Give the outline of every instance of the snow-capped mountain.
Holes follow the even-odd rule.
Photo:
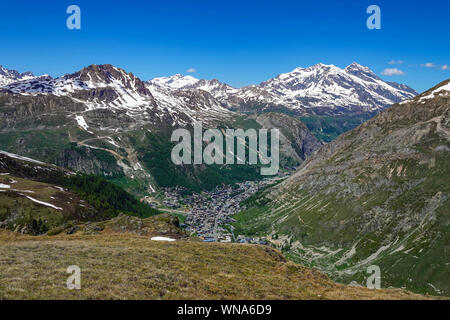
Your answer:
[[[2,88],[17,93],[35,95],[42,94],[60,96],[71,96],[73,99],[82,101],[87,105],[89,109],[94,109],[108,106],[112,108],[121,108],[125,107],[131,109],[142,107],[153,104],[153,101],[150,93],[146,88],[143,82],[130,73],[110,65],[92,65],[75,73],[67,75],[54,79],[50,76],[35,78],[10,84]]]
[[[168,77],[161,77],[155,78],[149,81],[149,84],[151,84],[155,86],[163,87],[174,90],[189,87],[195,84],[200,80],[188,75],[189,76],[184,76],[180,74],[178,74]]]
[[[4,142],[3,149],[34,158],[47,161],[88,173],[101,174],[110,177],[125,177],[131,181],[140,180],[152,193],[157,185],[166,186],[170,182],[186,180],[187,186],[204,181],[198,174],[204,169],[171,168],[170,137],[174,128],[191,126],[195,121],[202,121],[205,127],[242,126],[242,119],[256,119],[261,126],[294,129],[285,135],[280,150],[288,163],[304,161],[304,152],[307,142],[317,140],[300,121],[289,116],[272,113],[241,115],[232,110],[253,110],[296,111],[300,114],[327,108],[330,114],[337,114],[346,110],[370,110],[388,105],[392,101],[414,96],[406,87],[385,83],[368,69],[358,65],[353,65],[343,70],[333,66],[318,65],[305,69],[297,68],[292,72],[280,75],[261,84],[239,88],[233,88],[216,80],[204,80],[178,75],[145,82],[124,70],[111,65],[91,65],[77,72],[56,78],[48,76],[35,77],[31,75],[2,71],[12,81],[0,87],[0,105],[1,109],[0,126]],[[178,179],[167,181],[167,171],[175,174]],[[17,139],[17,131],[23,132],[23,138]],[[209,179],[216,174],[207,174],[205,179]]]
[[[158,78],[149,81],[150,85],[164,87],[168,90],[184,90],[194,88],[204,90],[210,93],[226,107],[231,109],[254,108],[266,109],[282,107],[306,114],[321,112],[336,114],[350,112],[375,112],[400,101],[411,98],[417,94],[413,89],[405,85],[392,82],[386,82],[381,79],[371,70],[367,67],[354,63],[342,69],[333,65],[319,64],[306,68],[297,68],[290,72],[281,74],[258,85],[253,85],[237,89],[216,80],[201,80],[188,76],[176,75],[172,77]]]
[[[9,151],[90,174],[98,174],[127,183],[130,190],[140,196],[154,191],[159,187],[181,185],[192,189],[216,186],[225,182],[246,180],[254,176],[259,168],[227,167],[225,176],[225,168],[202,166],[175,166],[171,159],[172,142],[171,137],[176,127],[190,127],[197,121],[201,121],[204,128],[238,128],[255,125],[254,120],[266,129],[277,128],[282,129],[280,137],[280,164],[292,166],[300,163],[321,144],[299,120],[281,114],[264,115],[247,123],[248,116],[235,113],[227,109],[205,89],[213,90],[213,85],[218,90],[224,87],[217,81],[193,80],[188,77],[182,86],[169,79],[155,84],[144,82],[132,74],[111,65],[91,65],[77,72],[56,78],[47,76],[19,81],[0,87],[0,149]],[[282,128],[286,123],[289,130]],[[191,87],[182,89],[176,87]]]
[[[411,92],[405,91],[388,84],[375,75],[369,68],[354,63],[343,69],[341,69],[333,65],[318,64],[308,68],[297,68],[291,72],[278,75],[278,76],[265,82],[261,83],[259,87],[280,99],[280,104],[284,103],[294,109],[298,109],[329,108],[338,110],[359,111],[376,111],[394,103],[413,96]]]
[[[69,98],[73,103],[81,104],[85,112],[95,110],[106,110],[115,114],[123,114],[135,122],[175,126],[179,125],[183,126],[198,120],[209,122],[220,121],[233,115],[230,111],[270,111],[293,112],[299,115],[321,114],[336,115],[350,113],[372,114],[392,104],[415,96],[417,92],[405,85],[384,81],[375,75],[369,68],[354,63],[343,69],[330,65],[319,64],[306,68],[297,68],[290,72],[281,74],[258,85],[234,88],[215,79],[211,80],[197,79],[191,76],[183,76],[179,74],[169,77],[156,78],[147,82],[141,80],[134,75],[112,65],[91,65],[77,72],[56,78],[45,76],[36,77],[30,73],[21,74],[14,70],[0,69],[0,75],[4,82],[0,86],[1,90],[24,96],[52,96]],[[72,114],[73,120],[78,122],[80,127],[88,131],[91,121],[88,116],[83,122],[78,114]]]
[[[169,91],[164,87],[155,85],[149,86],[134,75],[112,65],[91,65],[75,73],[66,75],[58,78],[53,78],[49,76],[37,77],[8,84],[2,87],[2,89],[16,94],[37,96],[44,95],[62,97],[70,97],[74,102],[83,104],[86,111],[105,109],[110,111],[124,113],[135,120],[139,119],[147,123],[167,123],[171,125],[185,125],[196,120],[216,119],[220,117],[229,115],[230,111],[226,109],[207,92],[195,90],[188,94]],[[88,125],[77,114],[73,118],[78,121],[81,127],[86,129]]]
[[[178,90],[194,89],[203,90],[208,92],[214,97],[222,101],[226,101],[231,95],[237,93],[239,90],[232,87],[215,79],[211,80],[200,79],[190,76],[184,76],[180,74],[176,74],[176,75],[168,77],[163,77],[155,78],[147,82],[149,86],[154,87],[164,88],[169,91]]]
[[[18,71],[8,69],[0,65],[0,87],[14,82],[35,78],[35,76],[30,72],[19,73]]]
[[[417,94],[413,89],[405,85],[392,82],[385,82],[367,67],[354,63],[342,69],[333,65],[319,64],[306,68],[297,68],[290,72],[281,74],[260,84],[237,88],[232,87],[215,79],[205,80],[179,74],[169,77],[162,77],[144,82],[132,74],[111,65],[92,65],[75,73],[56,78],[45,76],[36,77],[29,72],[21,74],[14,70],[10,70],[0,67],[0,87],[11,92],[26,95],[46,94],[71,97],[74,101],[84,103],[88,110],[107,108],[114,110],[124,110],[130,114],[150,110],[161,119],[166,118],[165,114],[175,117],[174,122],[182,124],[197,118],[199,112],[210,112],[216,116],[227,114],[226,109],[250,111],[259,110],[289,110],[301,115],[316,114],[326,114],[335,115],[347,113],[366,113],[377,112],[390,105],[413,97]]]

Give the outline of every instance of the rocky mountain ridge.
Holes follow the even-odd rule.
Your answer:
[[[379,111],[390,105],[412,97],[417,94],[413,89],[405,85],[392,82],[386,82],[380,79],[372,70],[355,62],[343,69],[334,66],[320,63],[307,68],[297,68],[290,72],[281,74],[257,85],[252,85],[241,88],[234,88],[215,79],[211,80],[200,80],[190,76],[183,76],[179,74],[171,77],[156,78],[148,82],[151,86],[164,87],[170,90],[191,89],[198,89],[207,91],[222,103],[224,107],[235,110],[268,109],[272,112],[275,107],[283,107],[302,115],[309,114],[340,114],[354,112],[358,113]]]
[[[221,177],[215,172],[209,172],[204,165],[193,168],[177,167],[171,163],[170,152],[173,145],[169,140],[173,130],[180,127],[192,128],[194,122],[202,120],[204,128],[256,126],[243,118],[249,117],[226,109],[209,93],[201,89],[174,90],[148,85],[132,74],[111,65],[92,65],[72,74],[57,78],[44,77],[16,82],[0,88],[0,145],[3,149],[87,173],[104,175],[136,194],[141,195],[156,191],[158,186],[169,186],[173,184],[196,186],[207,180],[221,182]],[[309,149],[302,150],[302,140],[291,135],[284,142],[288,153],[284,158],[290,167],[299,165],[306,157]],[[300,121],[290,123],[302,129],[298,133],[308,131]],[[307,137],[316,146],[320,145],[312,135]],[[171,169],[172,175],[160,173]],[[233,173],[233,179],[241,176]],[[210,177],[204,179],[198,175]]]
[[[123,114],[139,122],[139,120],[161,126],[167,123],[175,125],[185,125],[193,121],[204,121],[210,123],[217,119],[229,116],[230,112],[222,107],[211,97],[202,92],[191,92],[190,99],[180,98],[176,95],[162,91],[150,90],[143,81],[122,69],[109,65],[91,65],[77,72],[57,78],[46,76],[19,81],[3,86],[1,90],[11,93],[32,96],[68,97],[75,103],[81,103],[85,105],[84,113],[95,110]],[[81,113],[78,117],[84,117]],[[194,103],[190,103],[193,99]]]
[[[14,82],[32,79],[36,77],[30,72],[19,73],[18,71],[8,69],[0,65],[0,87]]]

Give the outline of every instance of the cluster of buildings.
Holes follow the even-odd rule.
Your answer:
[[[236,238],[236,242],[241,243],[247,243],[264,245],[268,245],[268,241],[266,239],[262,238],[258,238],[246,237],[242,235],[238,235]]]
[[[165,188],[162,202],[163,206],[167,208],[173,208],[173,209],[181,207],[183,204],[183,197],[182,195],[185,190],[187,190],[183,187],[177,186],[173,188]]]
[[[164,191],[163,205],[168,208],[185,208],[186,214],[186,218],[183,226],[188,232],[193,233],[204,239],[205,242],[234,242],[265,244],[264,239],[243,237],[241,236],[235,237],[231,223],[235,221],[231,216],[246,208],[240,207],[242,202],[257,192],[261,188],[275,182],[273,177],[258,181],[248,181],[232,185],[225,185],[217,186],[214,190],[186,195],[182,187],[170,188],[166,188]]]

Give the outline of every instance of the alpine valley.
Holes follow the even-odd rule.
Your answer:
[[[169,141],[174,128],[183,127],[191,128],[195,121],[201,121],[204,128],[263,128],[268,125],[276,124],[281,131],[281,166],[295,167],[322,144],[300,120],[281,114],[249,115],[237,113],[230,110],[208,92],[200,89],[167,90],[142,81],[132,74],[110,65],[92,65],[75,73],[54,79],[48,76],[35,77],[3,86],[0,90],[0,148],[6,151],[30,157],[86,173],[103,175],[137,195],[145,195],[162,187],[182,186],[191,190],[210,189],[219,184],[260,178],[257,168],[246,166],[214,166],[182,167],[173,165],[170,155],[173,144]],[[4,74],[14,76],[18,73],[9,71]]]
[[[268,246],[216,243],[205,243],[181,230],[178,218],[168,213],[161,213],[138,201],[122,189],[99,177],[80,174],[32,159],[5,152],[0,152],[0,299],[106,299],[340,299],[424,299],[428,297],[398,289],[392,290],[384,289],[375,291],[365,288],[358,288],[335,283],[322,273],[286,260],[279,250]],[[83,268],[82,290],[69,290],[63,285],[67,280],[67,267],[75,262]]]
[[[294,299],[425,298],[421,294],[449,296],[448,249],[450,201],[450,122],[450,79],[419,95],[407,85],[384,81],[367,67],[354,63],[344,68],[319,63],[306,68],[297,68],[256,85],[234,88],[217,80],[198,79],[180,74],[143,81],[131,73],[110,64],[88,66],[76,72],[55,78],[48,75],[37,76],[0,67],[0,229],[1,265],[6,265],[20,252],[48,269],[54,262],[41,253],[62,254],[66,260],[75,254],[93,269],[94,277],[110,277],[86,254],[86,247],[111,267],[110,272],[126,279],[139,278],[135,286],[116,286],[96,288],[93,278],[86,281],[92,285],[81,298],[190,298]],[[178,128],[192,129],[200,121],[204,129],[280,129],[280,170],[277,176],[266,179],[260,175],[260,165],[175,165],[171,159],[171,133]],[[0,298],[41,298],[31,279],[24,279],[32,296],[13,291],[15,281],[23,276],[14,269],[7,267],[12,276],[4,279],[0,268]],[[366,290],[367,268],[372,265],[381,267],[382,288],[402,288],[393,290]],[[221,242],[251,242],[259,245],[217,243],[204,243],[199,240],[217,242],[205,236],[210,231],[228,233],[231,238]],[[45,297],[77,297],[68,291],[46,290]],[[190,228],[204,217],[209,222],[200,229]],[[158,197],[160,202],[157,209],[148,206]]]

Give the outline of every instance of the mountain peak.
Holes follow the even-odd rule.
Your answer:
[[[380,110],[395,103],[411,98],[417,94],[414,90],[405,85],[383,81],[379,78],[367,67],[354,62],[343,69],[331,64],[318,63],[306,68],[297,68],[290,72],[281,74],[262,83],[241,88],[234,88],[216,79],[210,80],[198,79],[190,75],[183,75],[179,73],[171,76],[155,78],[145,83],[131,73],[110,64],[90,65],[77,72],[54,79],[41,77],[26,81],[12,80],[8,78],[3,88],[16,92],[27,92],[31,94],[48,93],[60,95],[82,90],[95,90],[90,94],[100,94],[98,88],[108,88],[116,93],[110,93],[110,101],[113,97],[129,97],[123,95],[126,90],[133,91],[139,101],[138,105],[143,105],[142,99],[147,97],[151,100],[151,92],[169,94],[173,91],[199,89],[207,92],[224,106],[231,109],[238,108],[242,105],[249,106],[255,105],[272,106],[280,106],[303,113],[314,112],[313,108],[320,108],[321,112],[332,114],[339,114],[345,112],[371,112]],[[6,73],[6,69],[2,67],[0,71]],[[2,78],[0,75],[0,87]]]
[[[200,81],[200,80],[189,75],[175,74],[176,75],[165,77],[158,77],[148,81],[149,84],[158,86],[159,87],[164,87],[168,89],[176,90],[194,85],[195,84]]]
[[[347,73],[362,79],[366,81],[372,81],[370,82],[381,80],[371,69],[365,66],[359,64],[355,62],[347,66],[344,70]]]
[[[19,81],[32,79],[36,77],[32,73],[28,71],[23,73],[19,73],[17,70],[9,69],[6,68],[1,65],[0,66],[0,87],[5,85]]]
[[[75,73],[62,77],[65,79],[71,79],[82,82],[89,87],[102,87],[111,86],[120,89],[120,87],[133,90],[138,93],[144,95],[149,95],[149,93],[143,81],[142,81],[132,73],[128,73],[123,69],[114,66],[110,64],[100,64],[102,65],[92,64]]]
[[[67,76],[68,78],[72,78],[76,77],[83,81],[100,82],[104,82],[109,83],[112,79],[116,79],[121,78],[128,74],[122,69],[115,67],[110,64],[103,64],[99,65],[93,64],[84,68],[79,71]]]
[[[335,65],[333,64],[329,64],[319,63],[317,64],[312,66],[312,68],[319,69],[330,69],[343,70],[341,69]]]
[[[322,113],[325,107],[332,114],[339,112],[348,112],[354,110],[358,111],[371,112],[379,110],[392,104],[412,97],[416,94],[414,90],[406,86],[395,84],[390,84],[377,77],[374,72],[367,67],[355,62],[343,69],[331,64],[318,63],[307,68],[297,68],[291,72],[281,74],[276,77],[261,83],[260,87],[266,90],[272,98],[270,103],[289,107],[295,110],[302,109],[307,112],[313,108],[321,108]],[[253,99],[260,103],[265,99],[255,92],[251,98],[247,92],[244,98],[248,100]]]
[[[299,67],[289,72],[280,74],[273,78],[258,84],[235,89],[215,79],[211,80],[200,80],[193,77],[179,74],[169,77],[156,78],[148,82],[151,85],[171,91],[195,89],[200,89],[208,92],[226,106],[233,108],[241,104],[279,105],[296,110],[303,110],[307,113],[309,109],[316,107],[329,110],[330,114],[355,110],[359,112],[371,112],[379,110],[392,104],[412,97],[417,94],[414,90],[404,85],[386,82],[376,76],[374,72],[367,67],[354,62],[344,69],[331,64],[318,63],[306,68]]]
[[[323,63],[318,63],[314,65],[313,64],[312,68],[317,68],[330,67],[334,67],[336,66],[332,64],[328,65]]]
[[[369,68],[360,64],[356,62],[354,62],[352,63],[345,68],[346,69],[357,69],[366,70],[370,70]]]
[[[370,74],[371,75],[376,76],[374,72],[369,68],[360,64],[356,63],[358,62],[353,62],[353,63],[347,66],[344,70],[348,73],[352,74],[356,74],[357,72],[361,72],[366,74]]]
[[[332,64],[328,65],[323,63],[318,63],[316,64],[305,68],[301,67],[298,67],[292,71],[295,72],[307,70],[319,70],[324,69],[337,68],[339,68]]]
[[[0,66],[0,75],[11,77],[17,77],[21,74],[19,72],[15,70],[11,70],[6,68],[1,65]]]

